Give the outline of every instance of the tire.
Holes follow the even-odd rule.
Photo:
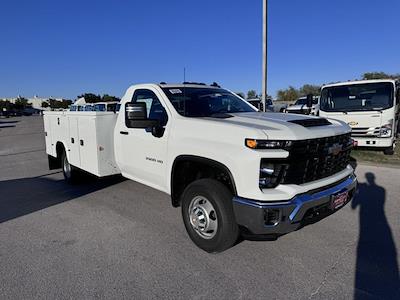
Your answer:
[[[70,164],[66,155],[65,150],[62,154],[61,159],[61,164],[64,177],[65,181],[72,184],[76,183],[78,180],[79,174],[79,170],[75,167]]]
[[[200,179],[188,185],[184,191],[182,197],[182,215],[186,230],[192,241],[200,248],[208,252],[213,253],[221,252],[233,246],[239,237],[239,229],[234,216],[232,201],[233,196],[226,186],[216,180],[210,179]]]
[[[394,155],[395,151],[395,144],[393,143],[394,144],[390,147],[385,148],[383,152],[384,152],[385,155]]]

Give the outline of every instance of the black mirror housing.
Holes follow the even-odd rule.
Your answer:
[[[307,107],[310,108],[313,106],[313,96],[312,94],[308,94],[307,97]]]
[[[127,103],[125,107],[125,123],[128,128],[136,128],[149,129],[150,132],[155,127],[159,127],[159,120],[149,119],[147,117],[147,110],[146,103],[142,102],[138,102],[134,103]]]
[[[130,121],[141,120],[146,120],[147,118],[147,112],[146,103],[142,102],[139,102],[135,103],[127,103],[125,107],[126,120],[132,120]]]

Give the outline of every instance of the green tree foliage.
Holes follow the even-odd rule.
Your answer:
[[[88,103],[106,102],[119,101],[121,100],[117,97],[111,95],[105,94],[102,96],[91,93],[85,93],[77,97],[79,98],[84,97],[87,104]]]
[[[101,99],[103,103],[104,102],[112,102],[119,101],[121,100],[117,97],[106,94],[104,94]]]
[[[245,97],[244,93],[240,92],[236,92],[236,94],[244,99],[245,99]]]
[[[304,85],[298,89],[292,86],[289,86],[289,88],[280,90],[277,93],[277,97],[279,101],[285,101],[289,102],[297,100],[300,97],[306,96],[310,94],[316,96],[320,94],[320,86],[308,84]]]
[[[20,97],[18,98],[17,98],[14,105],[15,109],[20,110],[22,110],[28,106],[28,100],[26,98]]]
[[[49,105],[51,109],[67,109],[72,103],[72,101],[70,100],[64,100],[60,101],[53,99],[49,99]]]
[[[289,88],[281,90],[278,90],[277,95],[278,102],[279,101],[295,101],[299,96],[300,95],[299,90],[298,90],[292,86],[289,86]]]
[[[252,99],[257,98],[257,92],[254,90],[249,90],[247,93],[247,99]]]
[[[362,79],[364,80],[379,79],[400,79],[400,74],[388,74],[384,72],[367,72],[362,75]]]
[[[42,101],[41,107],[44,108],[48,108],[49,107],[49,103],[44,101],[43,103]]]
[[[92,93],[87,93],[83,94],[77,97],[79,98],[84,97],[87,104],[88,103],[92,103],[101,102],[102,100],[101,96],[100,95],[96,95]]]
[[[3,110],[1,109],[6,108],[8,110],[14,107],[14,103],[13,105],[9,100],[0,100],[0,109]]]
[[[317,85],[305,84],[299,90],[299,94],[302,96],[306,96],[310,94],[316,96],[320,94],[320,91],[321,87]]]

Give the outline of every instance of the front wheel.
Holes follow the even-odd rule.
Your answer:
[[[385,155],[394,155],[395,151],[395,145],[394,141],[391,147],[389,147],[385,148],[383,152],[384,152]]]
[[[237,241],[239,234],[239,229],[234,216],[232,201],[233,195],[225,185],[213,179],[200,179],[190,184],[185,190],[182,197],[182,214],[184,223],[189,236],[198,247],[208,252],[221,252],[231,247]]]

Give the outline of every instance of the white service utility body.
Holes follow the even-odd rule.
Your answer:
[[[344,122],[351,126],[352,130],[352,137],[358,147],[371,147],[382,148],[386,154],[393,154],[397,136],[400,132],[399,115],[400,117],[400,84],[397,80],[384,79],[382,80],[366,80],[336,83],[323,86],[321,90],[320,109],[320,116],[326,118],[339,120]]]
[[[207,86],[199,84],[169,85],[165,84],[143,84],[130,87],[121,100],[120,113],[78,111],[44,112],[44,120],[47,151],[50,169],[62,167],[65,178],[72,182],[82,170],[101,177],[118,174],[170,194],[173,207],[181,206],[184,223],[190,237],[201,248],[210,252],[221,251],[233,245],[239,234],[277,237],[332,213],[349,202],[354,196],[357,183],[354,171],[349,162],[352,145],[349,126],[340,121],[300,115],[275,113],[262,113],[234,94],[217,86]]]

